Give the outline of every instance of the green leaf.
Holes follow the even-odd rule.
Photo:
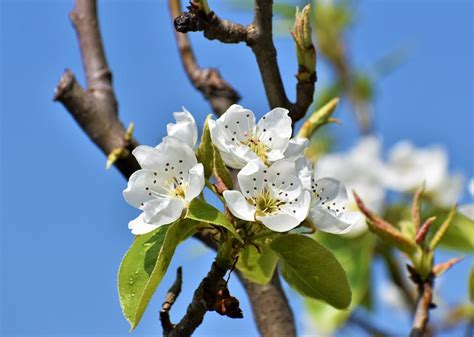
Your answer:
[[[226,229],[230,232],[237,238],[241,240],[233,225],[229,221],[225,215],[217,209],[210,205],[204,202],[197,198],[196,198],[191,201],[188,207],[186,218],[207,223],[208,223],[222,227]]]
[[[270,246],[280,257],[280,266],[282,275],[291,287],[303,295],[315,299],[320,299],[337,308],[347,308],[351,301],[351,292],[345,271],[331,252],[326,248],[311,238],[302,235],[294,234],[285,234],[273,240]]]
[[[342,326],[349,317],[354,309],[361,304],[368,294],[368,287],[370,279],[370,266],[372,261],[375,241],[375,237],[367,232],[356,238],[349,238],[320,232],[314,236],[323,244],[332,251],[347,273],[347,275],[352,293],[352,302],[347,310],[338,310],[323,302],[310,299],[306,299],[305,303],[311,318],[322,332],[330,333]]]
[[[212,117],[209,114],[205,122],[201,138],[201,142],[198,148],[196,153],[198,160],[202,163],[204,167],[205,177],[208,178],[212,175],[213,171],[213,165],[214,147],[211,139],[210,132],[208,124],[208,120]]]
[[[258,284],[265,285],[271,280],[275,270],[278,259],[278,257],[273,250],[272,250],[266,245],[260,246],[261,253],[258,252],[255,246],[251,245],[246,245],[242,252],[240,253],[236,268],[241,271],[246,279]]]
[[[214,174],[217,179],[222,181],[228,189],[232,189],[233,187],[233,181],[230,173],[221,157],[219,150],[215,147],[214,148]]]
[[[447,249],[466,252],[474,252],[474,221],[460,213],[456,213],[449,227],[441,239],[440,246]],[[430,216],[437,216],[436,220],[432,225],[430,233],[436,233],[439,228],[447,217],[449,213],[449,209],[432,209],[431,211],[426,213]]]
[[[454,217],[449,227],[439,243],[442,248],[453,250],[467,252],[474,252],[474,222],[460,213],[458,212]],[[436,216],[436,219],[432,225],[428,237],[429,241],[441,225],[448,216],[450,210],[448,209],[437,207],[425,200],[424,206],[422,209],[422,220],[432,216]],[[392,223],[397,224],[401,227],[404,227],[400,224],[405,220],[409,220],[411,217],[409,205],[397,204],[389,207],[384,215],[385,219]]]
[[[137,236],[121,262],[118,275],[118,286],[120,301],[123,313],[133,329],[137,326],[153,294],[166,272],[176,248],[178,244],[190,236],[195,232],[197,226],[196,222],[188,220],[179,220],[172,224],[160,227],[154,231],[143,235]]]

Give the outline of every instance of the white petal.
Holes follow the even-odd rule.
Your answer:
[[[294,138],[289,140],[288,145],[284,153],[284,157],[287,158],[298,158],[304,155],[304,152],[307,147],[309,142],[307,138]]]
[[[468,188],[469,194],[472,196],[470,197],[474,197],[474,178],[469,179]]]
[[[210,131],[211,139],[213,143],[218,149],[222,151],[227,152],[227,145],[228,143],[225,136],[224,131],[221,127],[217,125],[216,121],[209,119],[208,122],[209,129]]]
[[[180,218],[182,214],[185,207],[185,203],[183,199],[167,197],[168,198],[156,198],[145,203],[142,208],[144,212],[144,221],[151,224],[160,225],[168,224],[173,222]]]
[[[329,209],[337,209],[340,211],[344,210],[345,207],[348,202],[348,198],[347,194],[346,189],[343,183],[336,179],[332,178],[323,178],[315,181],[312,185],[312,191],[314,195],[315,204],[319,205],[326,208],[329,207]]]
[[[276,162],[269,168],[267,185],[272,192],[273,196],[283,201],[288,201],[293,200],[298,197],[301,193],[302,189],[302,185],[301,181],[296,174],[295,165],[295,161],[285,160],[281,160]]]
[[[170,176],[180,181],[182,177],[183,182],[188,182],[188,176],[189,170],[197,164],[197,160],[194,151],[187,145],[174,137],[169,136],[164,138],[162,143],[157,146],[157,149],[159,153],[159,165],[156,169],[157,173]]]
[[[250,205],[246,200],[241,192],[233,190],[227,190],[223,192],[223,196],[226,202],[226,204],[229,209],[234,216],[240,219],[248,221],[254,221],[255,212],[255,208]]]
[[[137,218],[129,222],[128,228],[131,229],[132,234],[136,235],[140,235],[148,233],[159,227],[159,225],[153,224],[149,224],[144,221],[144,213],[141,213]]]
[[[450,176],[445,176],[439,185],[432,191],[431,195],[434,202],[438,205],[442,206],[449,207],[457,203],[461,197],[464,186],[464,176],[458,173]]]
[[[140,166],[144,169],[155,170],[159,167],[161,162],[160,159],[160,153],[154,148],[149,146],[143,145],[138,145],[132,152]]]
[[[344,232],[339,234],[343,234],[344,237],[351,238],[355,238],[366,232],[367,232],[368,228],[366,221],[366,219],[362,214],[357,221],[352,225]]]
[[[248,138],[249,135],[253,134],[255,127],[255,118],[253,113],[251,110],[245,109],[242,106],[233,104],[216,122],[216,125],[222,130],[221,134],[225,137],[227,141],[242,141]]]
[[[230,150],[232,151],[226,152],[221,151],[220,153],[223,160],[226,165],[232,168],[236,169],[240,169],[244,167],[251,159],[249,160],[244,160],[244,159],[240,157],[235,155],[235,151]],[[235,147],[233,146],[229,146],[229,149],[235,149]]]
[[[183,112],[174,112],[173,115],[177,123],[171,123],[167,125],[167,131],[168,135],[179,139],[185,143],[192,148],[195,146],[197,139],[198,134],[197,127],[194,117],[183,107]]]
[[[126,201],[131,205],[135,207],[139,208],[146,202],[156,197],[157,194],[161,195],[168,193],[166,188],[164,187],[163,176],[156,173],[157,172],[146,170],[138,170],[131,175],[128,182],[127,188],[123,191],[123,195]]]
[[[429,192],[433,191],[440,185],[447,174],[448,162],[446,151],[444,149],[435,146],[430,148],[420,149],[415,148],[410,142],[404,141],[396,144],[391,150],[389,154],[389,167],[388,174],[386,178],[386,182],[389,187],[397,191],[407,192],[415,189],[425,182],[425,190]]]
[[[275,108],[262,117],[257,125],[259,132],[264,132],[264,130],[274,130],[281,138],[285,138],[290,139],[292,132],[292,121],[288,114],[289,110],[282,108]]]
[[[209,125],[212,142],[218,148],[225,163],[230,167],[239,169],[245,166],[248,162],[256,157],[255,153],[242,143],[252,134],[255,127],[255,118],[253,114],[250,110],[246,110],[237,105],[233,105],[216,121],[209,120]]]
[[[301,223],[298,219],[291,215],[284,213],[277,213],[279,214],[264,216],[259,216],[255,217],[261,222],[268,228],[274,231],[279,232],[285,232],[291,230],[297,226]]]
[[[286,213],[294,217],[301,222],[307,218],[309,211],[310,206],[311,198],[310,192],[305,190],[301,195],[290,203],[285,204],[282,208],[282,212]]]
[[[306,157],[302,156],[295,161],[295,167],[296,171],[298,174],[298,176],[302,183],[304,188],[311,190],[311,180],[313,177],[313,168],[311,163]]]
[[[468,204],[464,205],[461,205],[459,208],[459,212],[471,220],[473,220],[474,222],[474,204]]]
[[[288,138],[281,137],[279,132],[275,130],[271,131],[272,132],[267,132],[266,136],[259,135],[259,139],[270,149],[267,153],[267,157],[269,161],[273,162],[284,158],[284,153],[288,145]]]
[[[263,181],[264,173],[267,169],[260,159],[255,159],[251,161],[238,173],[237,178],[239,183],[240,189],[246,197],[254,197],[258,195],[262,191],[263,185]]]
[[[335,234],[341,234],[349,231],[353,225],[357,223],[361,217],[360,213],[351,211],[340,214],[340,216],[336,216],[326,210],[322,207],[314,207],[309,211],[309,216],[312,221],[316,226],[316,227],[322,231]]]
[[[204,169],[203,164],[199,163],[193,167],[189,172],[189,182],[185,192],[185,201],[189,202],[199,195],[203,189],[205,183],[204,174]]]

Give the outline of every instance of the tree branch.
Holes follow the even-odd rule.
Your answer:
[[[87,85],[92,94],[102,99],[109,101],[110,107],[117,111],[117,104],[112,87],[112,74],[108,67],[99,28],[97,13],[97,5],[95,0],[76,0],[74,9],[70,14],[70,18],[74,26],[79,42],[83,65],[87,80]]]
[[[186,313],[179,323],[173,326],[171,330],[164,330],[164,336],[169,337],[181,337],[190,336],[202,322],[207,311],[213,311],[215,301],[218,295],[218,288],[227,270],[221,268],[214,262],[211,267],[211,269],[205,278],[203,279],[194,293],[192,301],[188,307]]]
[[[140,168],[134,157],[131,155],[131,151],[138,143],[133,138],[128,145],[124,141],[126,130],[117,115],[117,104],[112,88],[111,74],[108,68],[99,31],[95,0],[76,0],[76,9],[70,14],[79,39],[83,65],[86,73],[88,90],[84,90],[77,82],[72,72],[66,71],[61,78],[55,92],[54,100],[61,102],[92,141],[107,155],[114,149],[126,146],[128,150],[116,161],[115,165],[126,179],[135,171]],[[260,286],[245,280],[239,275],[248,292],[259,328],[263,336],[295,336],[293,317],[280,283],[276,275],[268,286]],[[210,238],[204,234],[198,233],[195,237],[210,246],[215,246]],[[190,305],[187,312],[202,312],[202,305]],[[225,111],[224,104],[218,108],[216,103],[216,110]]]
[[[125,142],[125,134],[126,130],[118,118],[118,107],[112,87],[111,73],[107,65],[100,35],[98,24],[95,0],[77,0],[76,5],[70,16],[78,37],[82,57],[82,61],[87,79],[88,87],[87,92],[78,84],[73,74],[68,70],[63,74],[55,91],[54,100],[62,103],[93,142],[107,155],[113,150],[119,148],[125,148],[121,156],[115,163],[117,167],[125,177],[129,177],[139,166],[135,159],[131,154],[131,150],[138,144],[133,138],[130,142]]]
[[[261,336],[266,337],[296,337],[296,330],[293,315],[287,299],[281,285],[277,270],[268,285],[260,285],[247,280],[239,271],[238,275],[245,288],[252,306],[254,318]]]
[[[241,96],[223,79],[217,69],[211,68],[207,68],[203,69],[199,67],[196,60],[189,40],[187,35],[175,30],[175,37],[177,42],[181,60],[186,73],[193,86],[203,94],[205,98],[211,105],[215,114],[219,116],[226,111],[229,106],[239,101]],[[170,15],[173,21],[180,16],[180,0],[168,0]],[[225,25],[221,22],[219,27]],[[216,20],[221,20],[216,17]]]
[[[244,26],[220,19],[213,11],[207,14],[198,6],[192,4],[188,7],[189,11],[182,14],[175,19],[175,27],[177,31],[184,33],[191,31],[203,31],[205,37],[212,40],[216,39],[225,43],[234,43],[245,42],[252,50],[256,59],[262,79],[268,102],[271,108],[283,107],[288,109],[293,122],[300,120],[305,114],[312,102],[315,88],[316,72],[311,75],[308,80],[299,80],[296,87],[296,103],[291,103],[286,94],[277,60],[277,52],[273,43],[272,32],[272,10],[273,0],[255,0],[255,16],[252,24]]]
[[[415,314],[412,325],[412,329],[409,337],[421,337],[425,336],[427,330],[427,326],[429,319],[429,311],[432,307],[433,289],[433,284],[434,282],[432,274],[427,280],[423,281],[418,284],[418,298],[417,298]]]
[[[169,313],[175,301],[179,295],[181,291],[182,285],[182,269],[180,266],[177,270],[177,275],[175,281],[168,291],[165,300],[162,305],[162,308],[160,312],[160,319],[163,330],[163,335],[167,335],[174,327],[170,319]]]

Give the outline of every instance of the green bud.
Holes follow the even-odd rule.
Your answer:
[[[309,119],[305,121],[298,133],[296,138],[310,138],[318,128],[325,124],[332,123],[338,123],[338,120],[331,117],[340,99],[336,97],[331,100],[319,109],[313,113]]]
[[[301,81],[310,80],[311,77],[314,76],[316,64],[316,51],[312,42],[312,34],[310,20],[311,9],[310,5],[306,5],[301,12],[297,6],[296,10],[295,21],[293,29],[291,33],[295,42],[297,58],[299,67],[297,78]]]

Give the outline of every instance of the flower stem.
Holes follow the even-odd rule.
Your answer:
[[[206,187],[211,191],[224,203],[225,203],[225,201],[223,197],[218,193],[214,185],[207,179],[206,178],[205,183]]]

